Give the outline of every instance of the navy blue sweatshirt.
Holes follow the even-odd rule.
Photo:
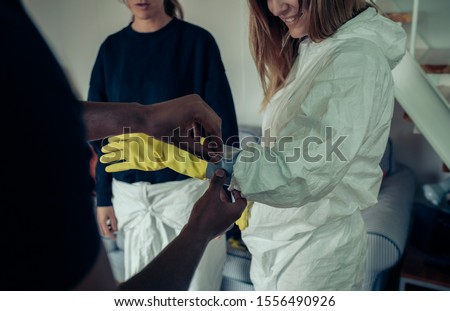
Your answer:
[[[195,93],[202,97],[222,119],[222,130],[224,142],[230,145],[238,143],[238,128],[233,100],[230,88],[217,44],[212,36],[207,30],[175,18],[159,31],[148,33],[139,33],[134,31],[130,24],[120,31],[109,36],[101,46],[92,72],[88,97],[88,101],[129,102],[138,102],[142,104],[152,104]],[[143,181],[158,183],[186,179],[187,177],[169,169],[153,172],[148,172],[132,170],[110,174],[105,172],[105,165],[98,161],[96,169],[96,180],[97,206],[112,206],[112,178],[129,183]],[[101,142],[94,142],[93,146],[99,156],[101,155]]]

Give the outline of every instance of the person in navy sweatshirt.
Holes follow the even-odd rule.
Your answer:
[[[218,46],[214,38],[207,30],[182,20],[184,14],[177,0],[125,0],[124,2],[132,14],[132,21],[123,29],[107,37],[100,47],[91,75],[88,100],[103,102],[136,102],[146,105],[165,101],[191,94],[197,94],[222,118],[222,140],[229,145],[238,145],[238,129],[233,99]],[[104,241],[111,250],[111,243],[117,243],[124,251],[123,265],[120,261],[113,264],[116,280],[121,281],[127,280],[138,272],[172,240],[177,236],[187,221],[194,202],[207,190],[207,182],[189,178],[169,169],[152,172],[132,170],[112,174],[105,172],[105,165],[97,161],[96,174],[97,221],[102,235],[110,239]],[[211,241],[206,250],[192,281],[190,290],[219,290],[226,251],[225,238]],[[92,142],[97,154],[101,156],[102,141]],[[134,129],[123,129],[130,132]]]

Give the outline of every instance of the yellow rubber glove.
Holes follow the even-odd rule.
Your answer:
[[[235,223],[239,228],[241,232],[242,231],[248,226],[248,220],[250,216],[250,212],[254,202],[248,200],[247,205],[240,217]]]
[[[143,133],[130,133],[111,137],[108,140],[108,144],[101,149],[104,155],[100,157],[100,163],[111,164],[106,167],[106,171],[110,173],[134,169],[146,171],[154,171],[169,168],[181,174],[200,179],[206,179],[206,170],[208,162],[199,158],[194,155],[171,144],[165,143]]]

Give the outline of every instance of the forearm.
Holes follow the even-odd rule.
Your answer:
[[[150,135],[151,128],[150,115],[150,107],[138,104],[139,103],[117,103],[95,102],[82,102],[83,106],[83,117],[87,131],[87,138],[89,141],[101,139],[109,136],[122,134],[125,130],[129,132],[146,132]]]
[[[221,133],[221,120],[213,110],[197,95],[192,94],[164,102],[147,105],[141,105],[137,103],[115,103],[93,102],[83,102],[83,116],[87,130],[87,140],[92,141],[115,135],[119,135],[125,132],[144,133],[159,140],[168,141],[202,158],[211,160],[219,158],[222,146]],[[199,143],[199,136],[203,130],[204,135],[211,136],[211,140],[216,144],[210,148],[203,146]]]
[[[118,286],[120,290],[166,290],[170,291],[179,290],[187,290],[189,286],[194,273],[206,247],[209,241],[207,238],[198,233],[198,230],[186,226],[178,236],[148,265],[140,272],[127,281]]]

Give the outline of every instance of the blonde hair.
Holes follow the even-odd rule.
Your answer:
[[[164,0],[164,6],[165,12],[168,16],[172,17],[176,17],[182,20],[184,19],[184,14],[183,9],[181,5],[178,1],[179,0]],[[126,5],[127,0],[118,0],[122,2]]]
[[[262,111],[266,107],[273,95],[284,86],[287,77],[298,55],[298,48],[301,39],[293,38],[289,35],[289,31],[284,23],[281,19],[273,15],[268,9],[267,0],[248,0],[250,12],[249,33],[250,48],[259,76],[263,88],[264,96],[261,106]],[[369,3],[364,0],[298,0],[299,8],[303,6],[303,1],[306,1],[310,17],[308,37],[315,42],[319,42],[331,36],[346,22],[370,6],[376,7],[373,3]]]

